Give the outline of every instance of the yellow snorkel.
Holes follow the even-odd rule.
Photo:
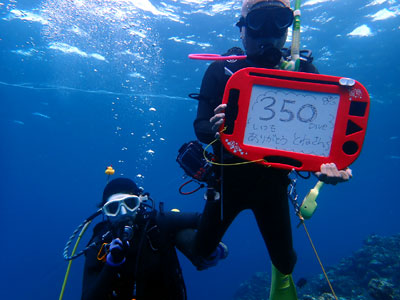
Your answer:
[[[295,5],[294,12],[293,10],[294,16],[294,20],[292,32],[292,36],[291,55],[290,61],[283,61],[280,67],[282,70],[297,71],[299,70],[300,64],[300,18],[301,14],[300,9],[301,2],[300,0],[296,0]]]
[[[298,300],[295,285],[291,274],[285,275],[281,273],[272,264],[272,275],[270,295],[269,300]],[[280,67],[283,70],[298,71],[300,66],[300,10],[301,0],[296,0],[294,12],[294,20],[292,34],[291,56],[290,61],[283,61]],[[305,211],[306,215],[310,215],[310,218],[316,207],[315,199],[318,195],[319,190],[322,185],[322,181],[320,186],[311,190],[302,203],[308,203],[304,206],[310,208],[314,206],[314,210],[312,210],[311,214],[307,214],[307,208]],[[301,215],[303,213],[300,207]],[[312,191],[316,189],[316,192]]]

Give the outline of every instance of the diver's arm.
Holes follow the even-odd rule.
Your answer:
[[[89,249],[86,253],[86,258],[85,262],[83,280],[82,291],[82,295],[81,300],[108,300],[108,295],[112,292],[114,283],[117,278],[117,272],[118,268],[110,266],[106,263],[98,261],[97,258],[98,248],[94,247]]]
[[[195,133],[198,139],[203,143],[208,144],[212,142],[215,138],[215,132],[212,128],[212,124],[210,122],[210,118],[214,115],[213,110],[209,102],[205,99],[199,101],[197,113],[197,117],[194,122]]]

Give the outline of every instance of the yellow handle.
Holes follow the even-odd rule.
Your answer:
[[[316,209],[318,204],[317,204],[316,200],[319,194],[320,189],[321,189],[324,183],[322,181],[318,181],[314,188],[312,188],[304,199],[302,203],[300,208],[300,212],[303,218],[306,219],[310,219],[314,213]]]

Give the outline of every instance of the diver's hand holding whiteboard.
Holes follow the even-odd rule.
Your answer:
[[[307,171],[319,171],[321,164],[334,162],[340,170],[347,167],[357,158],[360,153],[365,135],[369,111],[369,95],[365,88],[357,81],[346,78],[315,74],[276,70],[253,68],[245,68],[233,74],[226,85],[223,102],[227,104],[225,122],[221,127],[221,141],[226,149],[237,156],[250,161],[255,160],[263,164],[285,169],[293,169]]]

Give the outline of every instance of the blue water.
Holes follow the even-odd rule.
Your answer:
[[[66,241],[75,228],[95,210],[106,182],[105,167],[112,164],[117,174],[133,178],[158,201],[164,201],[167,208],[177,207],[184,211],[201,211],[204,203],[200,192],[192,196],[180,196],[177,189],[183,182],[183,172],[175,161],[177,151],[183,143],[195,138],[192,125],[196,112],[196,101],[188,99],[187,94],[198,91],[207,63],[187,60],[188,53],[222,53],[232,46],[241,46],[235,22],[240,11],[240,1],[210,1],[204,0],[166,1],[96,1],[92,0],[0,1],[0,129],[1,178],[0,225],[2,229],[0,290],[2,299],[57,299],[67,266],[61,255]],[[302,47],[313,50],[316,65],[323,74],[352,77],[364,84],[371,96],[371,108],[367,133],[362,153],[352,167],[355,176],[349,183],[323,187],[317,212],[307,224],[324,264],[333,265],[357,249],[370,233],[388,235],[399,232],[398,170],[400,166],[400,138],[398,122],[400,107],[398,48],[400,3],[394,0],[380,1],[304,1],[302,17]],[[229,257],[211,270],[199,272],[182,256],[181,261],[190,299],[231,299],[240,283],[250,278],[255,271],[270,271],[269,259],[252,215],[244,211],[232,225],[224,238],[230,249]],[[319,273],[320,269],[304,232],[293,218],[295,246],[299,256],[294,278]],[[83,257],[73,263],[64,299],[80,299]],[[298,183],[299,194],[303,196],[316,181],[312,179]]]

